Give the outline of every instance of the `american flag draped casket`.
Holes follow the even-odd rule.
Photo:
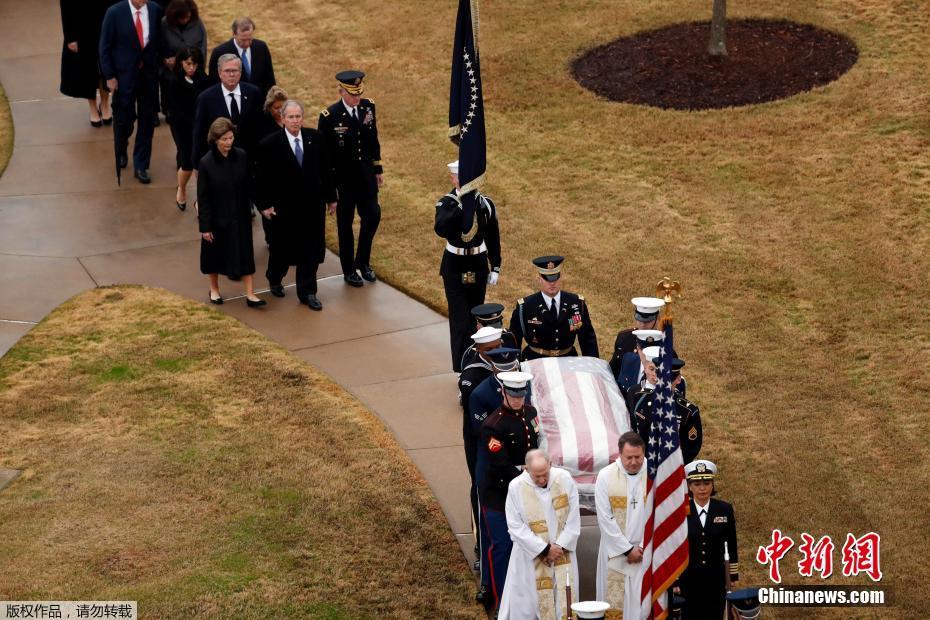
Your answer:
[[[630,430],[629,416],[625,402],[607,362],[594,357],[564,357],[531,360],[522,363],[521,370],[533,374],[531,403],[537,410],[540,428],[539,447],[550,454],[553,464],[564,468],[572,475],[578,486],[581,505],[594,512],[594,484],[599,471],[619,456],[617,445],[620,435]]]

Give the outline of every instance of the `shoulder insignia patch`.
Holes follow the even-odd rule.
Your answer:
[[[375,101],[372,99],[367,99],[368,102],[373,105],[375,104]]]
[[[330,113],[328,109],[325,108],[321,111],[321,115],[325,117],[329,117],[330,115]]]
[[[584,296],[579,294],[577,296],[580,301],[584,301]]]
[[[491,438],[488,443],[488,448],[490,452],[495,453],[499,452],[502,448],[502,443],[495,438]]]
[[[523,304],[524,302],[524,298],[519,298],[517,302],[519,304]]]
[[[689,440],[693,441],[697,439],[697,431],[696,427],[692,427],[688,433],[688,436]]]

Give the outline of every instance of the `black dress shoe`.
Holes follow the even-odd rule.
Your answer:
[[[345,282],[351,286],[356,287],[361,287],[364,285],[362,280],[357,273],[353,272],[353,273],[344,276]]]
[[[276,285],[270,285],[270,292],[276,297],[285,297],[285,290],[282,284]]]
[[[125,153],[121,153],[119,157],[119,165],[121,169],[123,169],[127,168],[128,164],[128,157]]]
[[[370,266],[366,266],[361,269],[361,277],[366,281],[372,283],[377,280],[376,274]]]
[[[209,292],[208,295],[210,302],[215,305],[223,305],[224,301],[224,299],[220,296],[216,298],[213,297],[212,292]]]
[[[311,310],[318,311],[322,310],[323,306],[319,299],[315,295],[311,294],[307,298],[304,302]]]
[[[147,170],[142,169],[140,170],[135,170],[134,175],[139,181],[139,182],[143,184],[147,184],[151,183],[151,178],[149,175]]]
[[[259,299],[254,301],[246,298],[247,306],[251,308],[258,308],[267,305],[267,301],[263,299]]]

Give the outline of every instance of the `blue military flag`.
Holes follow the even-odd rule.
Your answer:
[[[463,232],[471,229],[476,205],[476,191],[484,181],[486,166],[486,140],[482,88],[478,47],[478,0],[459,0],[451,70],[449,118],[449,136],[459,149],[459,180],[463,209]]]

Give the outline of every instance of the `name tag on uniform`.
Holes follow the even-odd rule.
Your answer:
[[[717,516],[718,517],[714,517],[713,523],[727,523],[729,519],[725,516]]]

